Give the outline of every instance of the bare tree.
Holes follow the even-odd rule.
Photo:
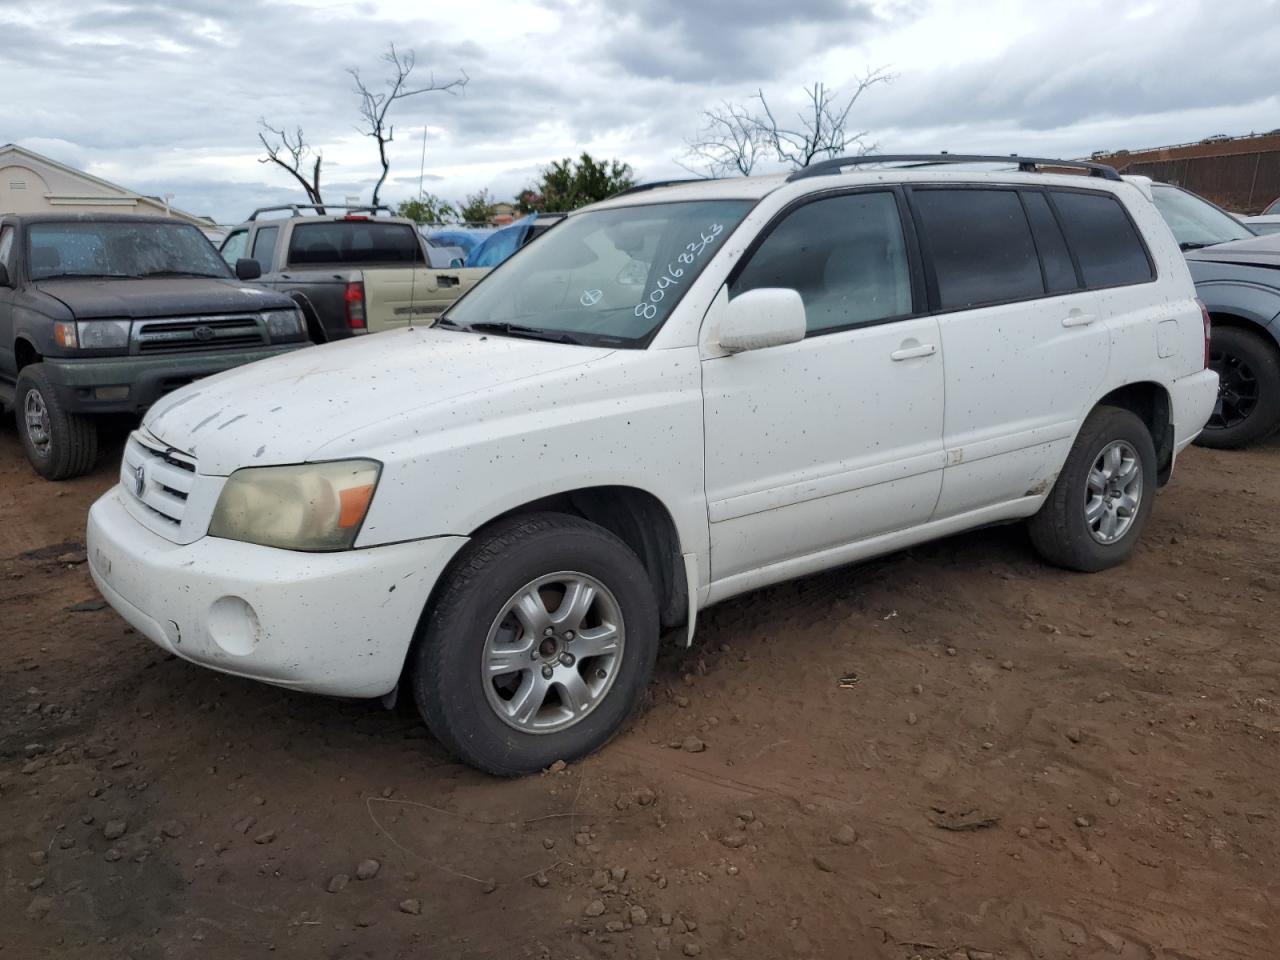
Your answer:
[[[469,80],[465,71],[461,71],[461,76],[448,82],[437,82],[433,74],[429,74],[427,84],[419,86],[410,86],[409,80],[416,63],[415,53],[411,50],[401,55],[392,43],[381,58],[391,69],[382,89],[372,89],[364,82],[358,68],[348,69],[355,83],[355,91],[360,99],[360,113],[363,120],[361,132],[377,142],[382,173],[374,187],[371,202],[375,207],[378,203],[380,191],[387,177],[390,163],[387,154],[387,144],[393,141],[394,128],[388,121],[388,114],[393,104],[397,101],[428,92],[443,92],[454,94],[465,87]]]
[[[689,172],[714,178],[736,174],[749,177],[767,145],[759,119],[744,106],[725,101],[717,107],[703,112],[703,125],[696,136],[686,140],[686,152],[676,162]]]
[[[819,81],[805,91],[810,104],[806,110],[797,113],[797,124],[785,127],[776,119],[762,89],[754,98],[760,102],[761,113],[758,117],[762,136],[779,161],[797,168],[807,167],[816,159],[847,154],[852,144],[860,155],[869,151],[865,140],[869,131],[851,132],[848,127],[849,117],[853,107],[862,94],[875,85],[889,82],[893,77],[880,67],[863,75],[847,98]]]
[[[311,203],[318,205],[323,204],[320,187],[320,176],[322,157],[321,150],[314,150],[306,141],[302,128],[298,127],[291,133],[285,129],[272,127],[263,119],[259,120],[259,138],[268,155],[259,159],[260,164],[274,163],[290,173],[302,187]],[[309,180],[304,172],[303,164],[314,155]]]
[[[762,89],[746,103],[724,102],[717,107],[703,112],[703,124],[696,136],[686,141],[686,151],[676,162],[691,172],[716,177],[736,174],[750,175],[758,163],[770,155],[779,162],[795,168],[806,167],[816,160],[849,152],[865,153],[872,147],[866,141],[869,132],[849,130],[849,121],[854,106],[863,93],[875,85],[889,82],[893,77],[882,68],[869,71],[858,80],[855,87],[847,96],[819,81],[805,90],[808,106],[797,114],[795,124],[784,124],[779,120]]]

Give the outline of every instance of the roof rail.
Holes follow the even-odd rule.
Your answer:
[[[659,188],[691,183],[709,182],[713,180],[718,180],[724,178],[698,177],[683,178],[663,180],[640,183],[611,195],[606,199],[612,199],[627,195]]]
[[[1041,167],[1055,167],[1088,170],[1090,176],[1116,181],[1122,180],[1114,168],[1104,164],[1088,161],[1025,157],[1013,154],[1007,156],[950,154],[945,152],[938,154],[904,154],[868,155],[832,158],[795,171],[787,178],[788,182],[819,176],[838,174],[846,167],[868,164],[893,163],[903,163],[918,166],[929,166],[942,164],[995,163],[1016,164],[1019,172],[1034,172]]]
[[[324,203],[320,204],[289,204],[257,208],[247,219],[254,222],[262,213],[287,211],[296,216],[301,216],[303,211],[315,211],[326,212],[330,210],[344,210],[348,212],[364,212],[373,213],[384,212],[388,214],[394,213],[390,208],[384,205],[355,205],[340,203]]]

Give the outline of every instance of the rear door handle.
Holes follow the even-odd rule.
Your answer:
[[[936,345],[932,344],[919,344],[912,346],[904,346],[890,354],[892,361],[903,361],[911,359],[926,357],[934,355],[937,351]]]
[[[1097,315],[1073,312],[1062,320],[1062,326],[1067,328],[1088,326],[1097,320]]]
[[[437,285],[440,287],[455,287],[459,285],[460,281],[458,276],[454,276],[439,274],[441,275],[437,275]]]

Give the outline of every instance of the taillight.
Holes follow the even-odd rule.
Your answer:
[[[345,305],[347,323],[350,329],[354,330],[363,331],[367,328],[365,306],[365,298],[363,281],[348,282],[343,297]]]
[[[1211,319],[1207,306],[1202,301],[1196,300],[1201,307],[1203,324],[1204,350],[1204,369],[1208,369],[1210,365]]]

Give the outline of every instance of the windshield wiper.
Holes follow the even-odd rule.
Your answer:
[[[1216,245],[1216,243],[1204,242],[1188,242],[1179,242],[1179,249],[1184,252],[1204,248],[1209,246]]]
[[[126,274],[112,273],[59,272],[59,273],[46,274],[31,278],[36,282],[53,279],[77,278],[86,279],[101,279],[105,278],[116,279],[126,279],[130,277]]]
[[[226,275],[217,275],[200,272],[186,271],[182,271],[161,270],[141,273],[136,275],[139,278],[166,277],[189,277],[219,279],[227,279]]]
[[[450,328],[470,330],[480,332],[491,332],[512,336],[558,343],[582,345],[583,341],[575,335],[561,331],[548,330],[505,322],[480,321],[463,326],[449,319],[447,322]]]

